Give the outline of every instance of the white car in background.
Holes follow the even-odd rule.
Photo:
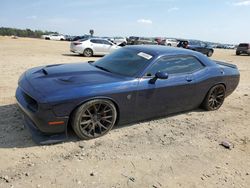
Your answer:
[[[118,45],[122,44],[126,45],[127,43],[127,39],[124,37],[114,37],[113,40],[114,43]]]
[[[110,53],[119,48],[121,47],[119,46],[106,39],[96,38],[91,38],[89,39],[84,39],[76,41],[71,42],[70,47],[70,51],[74,53],[77,53],[83,55],[87,57],[90,57],[94,55],[105,55]]]
[[[64,35],[56,34],[52,34],[48,35],[42,35],[42,39],[43,38],[46,40],[51,40],[62,41],[66,39]]]
[[[178,41],[175,39],[166,39],[165,45],[168,46],[170,46],[177,47]]]

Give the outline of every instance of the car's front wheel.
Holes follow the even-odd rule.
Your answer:
[[[211,50],[209,50],[207,54],[208,57],[211,57],[213,55],[213,51]]]
[[[71,122],[73,129],[79,138],[84,139],[91,139],[99,137],[104,135],[111,130],[115,123],[117,118],[117,111],[115,106],[110,100],[102,99],[97,99],[86,102],[75,110],[72,117]]]
[[[225,98],[225,86],[221,84],[218,84],[211,88],[208,93],[202,104],[203,108],[209,111],[211,111],[219,109],[223,103]]]
[[[240,55],[240,52],[236,51],[236,55]]]
[[[93,56],[93,52],[92,49],[88,48],[84,50],[83,55],[86,57],[92,57]]]

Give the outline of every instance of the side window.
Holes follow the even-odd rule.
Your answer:
[[[102,40],[94,39],[89,40],[93,43],[100,44],[102,44]]]
[[[102,40],[102,43],[106,45],[111,45],[111,43],[105,40]]]
[[[206,44],[202,42],[200,42],[200,46],[202,47],[206,47]]]
[[[185,57],[181,56],[183,57],[175,57],[171,58],[167,57],[164,57],[159,60],[150,67],[146,74],[146,76],[152,76],[156,74],[158,72],[162,72],[170,74],[188,73],[193,72],[201,69],[204,67],[196,58],[189,56]]]

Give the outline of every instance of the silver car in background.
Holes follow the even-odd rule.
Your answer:
[[[74,53],[77,53],[83,55],[87,57],[90,57],[94,55],[105,55],[110,53],[119,48],[121,48],[120,47],[113,43],[105,39],[95,38],[92,38],[88,39],[84,39],[76,41],[71,42],[70,47],[70,51]]]

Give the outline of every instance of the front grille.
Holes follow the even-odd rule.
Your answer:
[[[22,94],[24,98],[24,99],[28,105],[27,106],[29,109],[30,110],[34,112],[36,112],[38,109],[38,105],[37,101],[24,92],[22,92]]]

